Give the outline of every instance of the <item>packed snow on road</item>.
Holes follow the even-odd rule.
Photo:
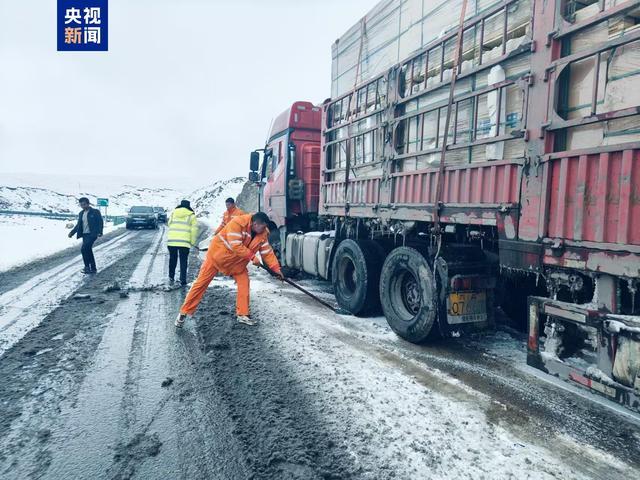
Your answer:
[[[503,331],[416,347],[397,338],[382,317],[364,318],[336,314],[295,289],[269,277],[266,272],[251,268],[252,315],[259,323],[254,328],[236,323],[234,312],[235,285],[229,277],[215,278],[196,314],[178,331],[172,324],[186,291],[167,282],[166,228],[155,231],[116,231],[95,249],[101,272],[90,278],[79,273],[81,262],[76,252],[62,253],[35,264],[0,273],[0,360],[2,400],[0,404],[0,470],[2,478],[367,478],[487,478],[577,479],[637,477],[640,470],[640,423],[631,415],[538,378],[524,367],[525,341],[517,332]],[[333,302],[329,283],[299,277],[300,284],[328,302]],[[193,279],[205,254],[191,255],[189,281]]]
[[[32,2],[3,1],[0,52],[0,480],[44,479],[401,480],[543,480],[640,479],[640,1],[514,0],[186,1],[114,1],[60,0],[35,9]]]

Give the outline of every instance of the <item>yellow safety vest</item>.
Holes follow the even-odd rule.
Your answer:
[[[185,247],[189,248],[196,244],[198,233],[198,226],[195,214],[187,208],[179,207],[172,212],[168,222],[168,230],[167,241],[168,246]]]

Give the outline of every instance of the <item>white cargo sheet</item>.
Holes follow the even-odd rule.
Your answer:
[[[439,165],[439,148],[443,143],[446,108],[430,110],[446,102],[452,72],[455,36],[445,42],[443,55],[437,39],[457,28],[462,1],[384,0],[333,44],[332,94],[334,98],[353,90],[357,70],[358,86],[398,64],[400,97],[411,97],[395,115],[407,117],[399,122],[394,141],[397,154],[406,157],[396,160],[397,172],[405,172]],[[530,55],[527,48],[530,41],[534,0],[518,0],[507,7],[506,38],[503,2],[494,0],[473,0],[468,3],[466,20],[484,14],[482,33],[479,24],[464,31],[461,56],[461,73],[466,74],[491,61],[496,66],[459,78],[455,88],[455,98],[504,80],[516,82],[503,88],[499,100],[497,90],[477,96],[477,105],[472,98],[460,101],[448,135],[447,165],[524,158],[526,142],[523,137],[525,111],[525,83],[519,81],[530,72]],[[597,76],[598,85],[595,114],[640,106],[640,40],[603,53]],[[573,149],[616,144],[640,140],[640,117],[632,116],[566,130],[566,149]],[[587,117],[591,114],[596,60],[592,57],[571,65],[566,73],[569,87],[562,99],[558,114],[568,119]],[[640,7],[576,32],[567,42],[567,54],[584,51],[640,28]],[[380,131],[363,134],[352,142],[352,163],[355,167],[354,178],[365,178],[382,175]],[[575,11],[565,13],[579,23],[600,13],[598,1],[588,5],[584,3],[572,5]],[[354,123],[350,130],[352,135],[380,124],[382,113]],[[363,87],[355,92],[355,116],[377,107],[360,97],[367,95]],[[333,166],[340,169],[346,164],[346,142],[333,146]],[[476,140],[487,140],[497,135],[513,137],[500,142],[468,146]],[[346,139],[347,126],[332,133],[332,140]],[[604,9],[618,6],[622,0],[605,0]],[[344,170],[337,170],[332,180],[344,180]],[[341,110],[334,106],[333,115],[339,117]],[[431,44],[428,54],[422,49]],[[376,89],[384,93],[386,85]],[[361,63],[357,65],[361,47]]]
[[[567,109],[561,113],[567,120],[591,116],[593,94],[593,86],[597,70],[597,92],[595,114],[619,110],[640,105],[640,40],[613,49],[602,53],[599,70],[594,56],[574,63],[569,67],[568,94]],[[635,116],[568,129],[565,149],[570,150],[616,144],[640,140],[640,119]],[[623,15],[617,15],[606,21],[599,23],[572,36],[570,44],[570,54],[588,50],[596,45],[635,31],[640,27],[637,23],[640,18],[640,7]],[[575,12],[575,21],[584,21],[600,12],[598,4],[595,3]],[[620,4],[621,0],[606,0],[605,9]]]
[[[332,97],[335,98],[351,90],[354,86],[359,52],[362,44],[362,52],[358,80],[358,84],[381,73],[452,29],[457,27],[463,0],[382,0],[362,19],[354,25],[332,45]],[[469,19],[500,3],[500,0],[468,0],[465,18]],[[485,27],[485,44],[494,36],[502,35],[502,24],[497,15],[493,20],[489,19]],[[531,9],[529,2],[521,2],[528,4],[520,6],[516,3],[509,16],[516,20],[522,16],[530,19]]]

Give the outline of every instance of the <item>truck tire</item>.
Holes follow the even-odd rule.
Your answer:
[[[281,239],[282,231],[279,229],[271,222],[275,228],[270,228],[269,243],[274,253],[280,264],[283,275],[288,278],[297,278],[301,272],[300,270],[285,265],[285,258],[283,246]]]
[[[374,313],[380,308],[378,290],[381,267],[384,256],[384,251],[378,244],[370,240],[364,240],[356,241],[348,239],[341,242],[334,255],[332,270],[332,280],[335,296],[339,306],[355,315],[365,316]]]
[[[429,337],[437,318],[437,296],[433,272],[425,257],[415,249],[407,247],[398,247],[391,252],[386,259],[382,268],[380,283],[380,298],[383,312],[391,329],[402,338],[413,343],[422,343]]]

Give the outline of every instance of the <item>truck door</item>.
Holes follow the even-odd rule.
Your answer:
[[[274,223],[279,227],[285,225],[286,211],[286,171],[285,152],[284,145],[287,138],[283,137],[273,141],[267,146],[267,152],[264,159],[265,165],[263,170],[263,174],[266,178],[265,184],[263,190],[263,203],[262,208],[269,216]]]

